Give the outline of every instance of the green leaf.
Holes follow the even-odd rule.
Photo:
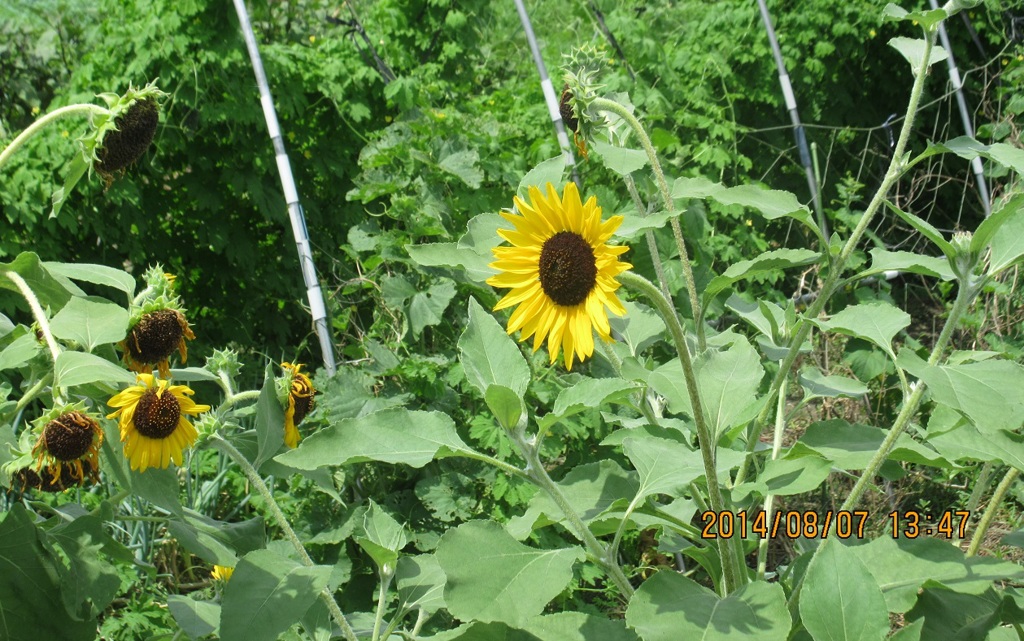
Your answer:
[[[711,198],[724,205],[739,205],[756,210],[768,220],[773,220],[783,217],[789,217],[802,223],[815,233],[820,240],[824,241],[821,233],[813,219],[808,207],[800,203],[796,196],[789,192],[764,189],[755,185],[742,185],[730,188],[702,177],[692,178],[683,177],[676,180],[672,189],[672,198],[693,198],[704,199]]]
[[[20,275],[37,298],[42,306],[57,309],[66,304],[73,294],[44,268],[36,254],[29,252],[22,252],[10,263],[0,263],[0,288],[16,292],[21,295],[20,289],[6,276],[5,272],[15,272]]]
[[[623,221],[615,231],[613,237],[620,240],[632,241],[637,239],[647,231],[665,228],[665,223],[673,218],[680,218],[680,211],[657,211],[646,215],[626,214]]]
[[[122,270],[103,265],[82,263],[42,262],[45,269],[51,273],[68,279],[113,287],[131,297],[134,293],[136,285],[135,278],[131,275]]]
[[[907,613],[906,619],[923,621],[921,637],[930,641],[990,641],[1009,640],[1018,641],[1020,637],[1013,628],[999,630],[1000,623],[1020,623],[1020,610],[1010,597],[995,590],[989,590],[979,595],[961,594],[947,590],[925,589],[912,610]],[[1001,630],[1007,634],[1000,635]]]
[[[162,469],[150,466],[144,473],[133,469],[129,473],[130,481],[133,492],[142,498],[178,516],[183,515],[183,509],[179,498],[180,488],[176,470],[172,467]]]
[[[1010,212],[1000,228],[1000,233],[994,235],[991,241],[991,250],[988,274],[994,276],[1019,263],[1024,255],[1024,205],[1019,198],[1014,198],[1003,209]]]
[[[823,330],[835,332],[864,339],[881,348],[895,361],[896,355],[892,348],[892,340],[895,335],[911,324],[911,318],[908,313],[888,303],[881,301],[847,306],[828,320],[808,319]]]
[[[683,639],[700,639],[704,641],[786,641],[791,625],[791,618],[787,609],[785,595],[781,585],[758,582],[746,584],[724,599],[685,576],[669,571],[660,571],[643,583],[631,599],[626,612],[626,623],[636,630],[644,641],[679,641]]]
[[[52,219],[58,217],[61,210],[64,204],[76,185],[86,173],[89,166],[81,154],[76,154],[69,164],[67,172],[63,186],[54,190],[51,198],[52,202],[52,208],[48,218]]]
[[[832,462],[816,455],[806,455],[791,452],[785,457],[768,461],[756,480],[733,487],[733,500],[740,501],[750,493],[755,493],[761,496],[771,494],[782,496],[801,494],[817,489],[828,476],[832,468]]]
[[[489,521],[471,521],[445,533],[438,544],[436,557],[447,578],[444,596],[448,611],[455,617],[463,620],[498,621],[518,627],[541,613],[547,603],[563,591],[573,578],[573,565],[585,557],[580,547],[551,550],[534,549],[517,542],[499,524]]]
[[[481,283],[497,272],[488,266],[495,260],[492,249],[503,241],[497,234],[497,229],[510,225],[497,213],[485,213],[477,216],[470,220],[467,231],[457,243],[437,243],[405,246],[410,258],[419,265],[427,267],[446,267],[465,271],[466,277],[475,282]]]
[[[959,426],[952,430],[933,435],[929,432],[928,441],[939,452],[951,461],[961,461],[967,459],[985,462],[997,462],[1012,466],[1024,472],[1024,436],[1002,430],[983,434],[972,424],[964,420]]]
[[[487,313],[474,298],[470,298],[468,307],[469,323],[459,340],[460,361],[466,373],[467,379],[484,395],[490,385],[500,385],[508,388],[520,397],[524,395],[530,380],[530,369],[517,346],[491,314]]]
[[[167,521],[167,528],[185,549],[209,563],[229,567],[236,567],[239,556],[264,547],[267,539],[265,525],[262,517],[257,517],[244,521],[229,523],[216,520],[186,508],[179,517]]]
[[[933,143],[915,159],[915,163],[930,156],[942,153],[953,153],[962,158],[969,160],[979,157],[987,159],[1013,170],[1018,174],[1024,175],[1024,151],[1006,143],[995,143],[991,145],[986,145],[969,136],[961,136],[944,143]]]
[[[596,409],[607,403],[626,403],[633,392],[640,388],[639,384],[619,378],[604,378],[600,379],[584,378],[572,386],[564,389],[559,394],[550,413],[542,417],[539,421],[541,428],[545,429],[563,419],[590,409]]]
[[[601,158],[607,168],[623,176],[628,175],[643,168],[648,162],[648,157],[645,151],[620,147],[597,140],[593,140],[591,147]]]
[[[360,545],[374,561],[378,568],[388,567],[390,571],[394,571],[399,552],[408,542],[404,527],[391,516],[371,500],[368,508],[364,513],[361,528],[362,534],[354,537],[356,543]]]
[[[474,148],[453,153],[441,159],[438,166],[443,170],[458,177],[463,182],[472,189],[478,189],[484,177],[483,171],[478,166],[479,154]]]
[[[569,504],[585,523],[591,523],[619,500],[629,501],[635,496],[639,488],[639,483],[635,472],[625,470],[612,460],[602,460],[598,462],[575,466],[563,479],[556,483]],[[524,539],[534,531],[552,524],[566,522],[565,514],[546,492],[538,492],[533,496],[525,513],[520,517],[512,517],[507,526],[508,532],[517,539]]]
[[[101,382],[113,385],[117,383],[133,383],[137,380],[134,374],[96,355],[79,352],[64,351],[58,356],[54,369],[54,386],[69,387],[90,383]]]
[[[828,538],[816,553],[806,573],[800,595],[799,608],[803,625],[814,638],[849,641],[878,641],[886,637],[890,626],[885,600],[874,578],[861,561],[847,548],[835,538]]]
[[[454,283],[448,279],[432,284],[426,292],[418,292],[413,295],[409,303],[408,312],[410,325],[414,337],[419,337],[425,327],[438,325],[445,321],[444,313],[456,292]]]
[[[738,295],[733,293],[726,301],[726,306],[735,312],[763,335],[774,342],[778,342],[780,338],[780,328],[785,324],[785,311],[775,303],[764,301],[749,302]]]
[[[757,393],[764,371],[757,353],[745,338],[738,334],[723,334],[715,339],[732,341],[723,349],[710,348],[695,358],[694,367],[699,387],[701,401],[709,428],[713,434],[720,436],[737,424],[746,422],[753,418],[757,411]]]
[[[0,370],[20,368],[39,353],[43,348],[39,341],[36,337],[34,332],[26,331],[9,343],[0,353]]]
[[[500,622],[485,623],[477,621],[472,623],[462,625],[457,628],[428,637],[421,637],[422,641],[542,641],[537,637],[524,630],[517,629]]]
[[[630,437],[623,439],[623,449],[625,454],[634,465],[640,477],[640,486],[637,491],[637,500],[656,494],[681,495],[694,480],[706,475],[700,450],[691,450],[681,443],[656,437]]]
[[[257,456],[252,463],[258,469],[267,461],[280,451],[284,444],[285,412],[277,396],[276,380],[272,368],[269,364],[265,367],[264,382],[256,404],[255,430],[257,435],[258,449]]]
[[[808,265],[817,262],[820,257],[820,253],[807,249],[779,249],[763,253],[754,259],[735,262],[729,266],[723,274],[712,279],[706,286],[703,297],[706,304],[717,294],[739,281],[767,272],[775,272],[789,268]]]
[[[40,639],[60,639],[64,641],[92,641],[96,636],[96,622],[91,620],[75,621],[63,606],[61,593],[60,560],[52,555],[41,543],[37,529],[26,509],[21,504],[16,504],[5,514],[0,514],[0,630],[5,641],[36,641]]]
[[[443,594],[446,578],[436,557],[430,553],[414,556],[403,556],[398,560],[395,576],[399,600],[399,610],[420,609],[430,614],[446,607]]]
[[[916,76],[924,62],[926,43],[925,39],[914,39],[903,37],[895,37],[890,40],[888,44],[899,52],[909,63]],[[941,45],[935,44],[930,52],[927,66],[929,67],[948,58],[948,54]]]
[[[875,578],[885,597],[888,611],[898,613],[906,612],[914,605],[921,587],[942,587],[965,594],[981,594],[990,588],[993,581],[1005,579],[1020,580],[1024,575],[1024,569],[1017,564],[979,556],[966,558],[960,549],[936,538],[902,539],[894,540],[889,534],[873,540],[868,544],[850,548]]]
[[[950,261],[954,260],[956,252],[950,243],[941,232],[928,222],[913,214],[903,211],[887,200],[885,203],[888,208],[919,232],[934,243],[946,257]]]
[[[1004,234],[999,234],[999,230],[1005,225],[1015,221],[1024,220],[1024,206],[1024,194],[1017,194],[1004,203],[1000,208],[982,221],[972,235],[970,246],[970,251],[980,256],[989,246],[996,237]]]
[[[625,622],[620,619],[612,620],[595,615],[581,612],[568,611],[544,615],[531,619],[523,628],[542,641],[638,641],[636,634],[627,629]]]
[[[852,424],[840,418],[811,424],[793,447],[794,454],[803,452],[798,448],[805,447],[830,460],[835,467],[846,470],[856,470],[865,469],[871,459],[881,446],[886,436],[887,432],[879,428],[860,424]],[[894,460],[941,466],[949,465],[939,454],[916,442],[908,434],[901,434],[888,458]]]
[[[304,566],[289,558],[281,556],[270,550],[256,550],[242,558],[224,589],[221,616],[221,640],[226,641],[275,641],[307,611],[327,584],[331,571],[329,566]]]
[[[813,367],[808,367],[800,371],[799,380],[805,391],[804,401],[821,397],[834,398],[839,397],[860,398],[866,395],[869,391],[866,385],[855,379],[839,376],[826,376]]]
[[[124,340],[128,329],[129,315],[126,309],[114,304],[95,302],[77,297],[73,297],[51,320],[51,330],[54,336],[62,340],[72,341],[83,347],[90,353],[98,345],[114,343]]]
[[[525,412],[524,400],[509,388],[502,385],[489,385],[483,397],[489,408],[501,426],[508,430],[514,429]]]
[[[218,635],[221,615],[221,604],[213,601],[198,601],[185,596],[177,595],[167,595],[167,606],[179,627],[193,640],[200,639],[212,634]]]
[[[933,25],[947,18],[949,14],[945,9],[935,9],[923,11],[916,11],[910,12],[894,4],[890,3],[883,9],[883,19],[887,21],[899,21],[916,22],[921,24],[923,28],[928,29]]]
[[[869,251],[872,258],[871,267],[863,272],[856,275],[853,279],[858,280],[867,276],[882,273],[886,271],[899,271],[939,278],[944,281],[950,281],[955,278],[947,259],[923,255],[905,251],[890,251],[880,248],[874,248]]]
[[[535,186],[545,193],[547,183],[557,186],[562,184],[567,165],[566,155],[561,154],[541,162],[524,176],[517,189],[517,194],[520,199],[528,200],[528,191],[530,186]]]
[[[651,308],[632,301],[622,301],[627,311],[624,317],[611,316],[609,320],[613,333],[627,345],[632,355],[636,356],[660,339],[665,330],[665,325],[660,315]]]
[[[420,468],[436,457],[472,451],[459,437],[451,418],[439,412],[412,411],[401,408],[393,408],[365,416],[337,421],[301,441],[298,448],[280,454],[274,460],[288,466],[303,470],[312,470],[325,465],[338,466],[373,460],[391,463],[400,463]]]

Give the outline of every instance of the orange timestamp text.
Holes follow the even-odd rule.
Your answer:
[[[865,527],[869,520],[869,510],[835,511],[829,510],[824,512],[808,511],[775,511],[770,515],[761,510],[755,513],[723,511],[703,511],[700,516],[703,523],[701,534],[702,539],[731,538],[736,537],[747,538],[756,535],[760,538],[825,538],[832,536],[842,539],[864,538]],[[888,530],[894,538],[916,538],[922,535],[964,539],[971,512],[947,510],[936,514],[937,518],[917,511],[894,511],[888,515],[889,526]]]

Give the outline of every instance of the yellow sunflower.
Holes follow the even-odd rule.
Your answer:
[[[611,340],[607,309],[620,316],[626,313],[615,292],[620,285],[615,277],[633,266],[618,259],[629,247],[605,244],[624,219],[616,215],[603,222],[595,196],[583,204],[575,184],[569,181],[560,199],[553,185],[548,182],[545,195],[536,187],[529,188],[529,202],[513,198],[520,215],[502,212],[502,216],[514,225],[515,230],[499,229],[498,234],[512,245],[493,248],[496,261],[489,266],[502,272],[486,280],[492,286],[511,289],[493,309],[498,310],[517,305],[508,322],[508,334],[521,330],[520,342],[533,335],[533,350],[537,350],[546,338],[551,364],[555,362],[561,349],[566,368],[571,370],[574,359],[583,360],[594,353],[593,329],[605,341]]]
[[[139,374],[137,378],[140,384],[132,386],[112,397],[107,404],[118,409],[106,418],[119,418],[121,440],[124,444],[124,452],[133,470],[145,471],[149,467],[167,468],[172,460],[177,465],[181,465],[183,450],[191,446],[197,438],[197,432],[185,415],[196,415],[210,409],[210,405],[199,405],[187,397],[194,393],[189,387],[181,385],[170,385],[168,380],[157,379],[150,374]]]
[[[300,371],[302,364],[292,364],[284,361],[282,368],[289,371],[291,375],[291,380],[288,397],[288,406],[285,413],[285,425],[284,442],[290,448],[296,448],[300,437],[297,427],[314,407],[316,390],[308,376]]]
[[[231,577],[234,571],[234,568],[229,566],[214,565],[214,568],[211,574],[211,579],[215,581],[227,582]]]
[[[194,340],[195,336],[185,315],[179,310],[172,308],[163,308],[143,314],[136,324],[132,326],[121,345],[124,352],[124,362],[129,369],[135,372],[149,374],[155,366],[163,379],[170,377],[169,357],[177,350],[183,364],[187,362],[187,350],[186,339]]]
[[[32,451],[37,460],[35,472],[40,479],[62,480],[64,485],[82,485],[87,477],[95,482],[99,480],[98,452],[104,437],[103,432],[96,420],[87,414],[76,409],[68,409],[64,411],[56,410],[51,414],[53,420],[47,420]],[[51,480],[50,485],[56,484]]]

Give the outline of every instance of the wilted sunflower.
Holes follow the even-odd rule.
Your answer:
[[[55,485],[52,480],[61,480],[61,485],[67,486],[71,484],[80,485],[88,478],[98,482],[98,453],[104,437],[103,432],[96,420],[87,414],[76,409],[61,411],[44,425],[38,440],[32,450],[32,455],[37,458],[36,471],[40,480],[40,488],[46,485]],[[45,478],[51,479],[50,483],[44,482]]]
[[[546,196],[536,187],[529,188],[529,203],[514,197],[520,215],[502,212],[502,216],[515,226],[515,230],[499,229],[498,234],[512,245],[493,248],[496,261],[489,266],[502,272],[485,281],[492,286],[512,289],[493,309],[498,310],[517,305],[509,320],[507,331],[509,335],[521,329],[520,342],[534,336],[533,349],[537,350],[546,338],[551,363],[555,362],[560,350],[564,351],[564,364],[571,370],[574,359],[582,360],[594,354],[593,328],[603,340],[611,340],[607,309],[620,316],[626,312],[615,293],[620,285],[615,277],[633,265],[617,260],[629,247],[605,244],[624,219],[616,215],[602,222],[601,209],[593,196],[583,205],[575,183],[568,182],[560,199],[552,183],[548,183]]]
[[[177,350],[183,364],[187,362],[187,346],[185,340],[194,340],[195,336],[184,314],[178,309],[167,307],[142,314],[138,321],[130,328],[126,337],[121,343],[124,354],[125,365],[132,371],[148,374],[156,366],[162,378],[168,378],[170,374],[169,357]]]
[[[37,471],[28,466],[17,470],[13,473],[12,478],[15,487],[21,491],[31,488],[53,493],[57,493],[73,487],[80,487],[84,480],[73,477],[74,473],[71,467],[63,467],[58,476],[51,473],[50,469],[45,467]],[[97,478],[97,471],[89,460],[82,460],[83,478]]]
[[[234,571],[234,568],[229,566],[214,565],[214,568],[211,574],[211,579],[215,581],[227,582],[231,577]]]
[[[145,471],[149,467],[167,468],[172,460],[177,465],[181,465],[183,450],[191,446],[197,438],[197,432],[185,415],[196,415],[211,408],[207,405],[199,405],[187,397],[194,393],[189,387],[181,385],[170,385],[167,380],[157,379],[150,374],[138,374],[139,385],[131,386],[110,399],[107,404],[118,409],[106,418],[119,418],[121,440],[124,444],[124,452],[133,470]]]
[[[300,371],[302,364],[292,364],[284,361],[282,368],[288,371],[291,376],[285,418],[284,442],[290,448],[296,448],[300,437],[297,427],[314,407],[316,390],[308,376]]]

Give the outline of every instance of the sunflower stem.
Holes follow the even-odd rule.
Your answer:
[[[708,497],[711,510],[720,514],[726,508],[719,484],[716,465],[716,439],[707,423],[699,393],[694,369],[682,326],[670,301],[648,280],[628,270],[617,277],[623,285],[646,296],[654,305],[669,329],[680,359],[695,423],[708,486]],[[736,545],[742,545],[739,537],[728,539],[717,537],[717,544],[723,567],[726,594],[731,593],[742,584],[740,569],[735,562],[737,552],[730,549],[730,540]]]
[[[237,404],[249,401],[259,400],[258,399],[262,390],[248,390],[228,395],[222,404],[218,407],[216,411],[218,415]]]
[[[836,290],[847,262],[859,243],[860,239],[886,200],[886,195],[905,170],[903,156],[915,121],[930,63],[930,56],[937,34],[937,25],[925,31],[925,45],[920,66],[915,71],[915,76],[903,125],[892,153],[889,166],[881,183],[840,253],[830,265],[830,270],[819,295],[804,314],[804,318],[816,318],[824,309],[828,301]],[[771,411],[773,401],[781,386],[781,381],[787,377],[799,353],[800,347],[806,339],[811,329],[811,324],[805,321],[799,324],[791,340],[787,354],[782,361],[779,369],[769,388],[767,401],[753,423],[753,431],[748,437],[746,461],[740,467],[734,483],[739,484],[745,481],[747,471],[750,466],[757,438]]]
[[[8,271],[3,274],[16,285],[28,303],[48,347],[52,360],[55,366],[60,353],[60,349],[53,336],[45,312],[42,308],[37,297],[23,278],[17,273],[13,271]],[[52,389],[55,403],[62,402],[64,398],[63,389],[57,386]]]
[[[6,164],[16,151],[37,133],[51,123],[63,117],[80,114],[86,114],[91,116],[111,112],[107,109],[97,105],[84,103],[66,106],[53,111],[39,118],[17,136],[0,154],[0,170]]]
[[[977,553],[986,534],[989,526],[995,515],[1001,503],[1003,498],[1021,471],[1014,467],[1010,467],[995,490],[985,511],[982,516],[974,533],[966,553],[967,558],[973,556]]]
[[[659,251],[657,247],[655,237],[652,230],[648,229],[645,233],[645,239],[659,285],[664,296],[671,300],[671,295],[669,291],[665,274],[664,267]],[[634,180],[631,174],[627,174],[624,178],[625,183],[639,215],[646,216],[646,208],[638,191]]]
[[[219,433],[214,433],[211,438],[221,450],[227,454],[241,469],[252,485],[261,496],[283,532],[292,544],[301,562],[307,567],[311,567],[315,565],[276,501],[273,494],[255,468],[239,450]],[[325,604],[334,620],[339,626],[345,639],[349,641],[358,641],[357,637],[328,588],[324,588],[320,593],[320,598]]]
[[[652,143],[642,124],[629,110],[617,102],[603,98],[594,98],[592,105],[599,112],[604,111],[614,113],[624,120],[636,134],[647,155],[667,212],[675,214],[675,206],[663,171]],[[705,334],[702,325],[696,321],[702,317],[701,310],[692,269],[677,215],[673,215],[670,219],[673,234],[678,250],[695,325],[699,349],[702,353],[706,348]]]
[[[787,379],[784,379],[780,388],[777,403],[775,425],[771,455],[772,460],[777,459],[781,449],[783,436],[786,424],[785,415],[787,388]],[[763,581],[765,578],[769,537],[762,537],[758,544],[757,567],[757,578]],[[770,492],[765,495],[763,509],[766,523],[771,523],[773,518],[773,506],[775,494]]]
[[[387,604],[387,592],[395,572],[389,570],[386,565],[380,568],[379,573],[380,580],[375,620],[371,640],[378,641],[381,637],[380,633]]]
[[[26,391],[18,401],[15,407],[10,413],[11,416],[16,415],[37,397],[47,385],[51,383],[53,379],[53,372],[48,372],[33,385],[30,389]]]

